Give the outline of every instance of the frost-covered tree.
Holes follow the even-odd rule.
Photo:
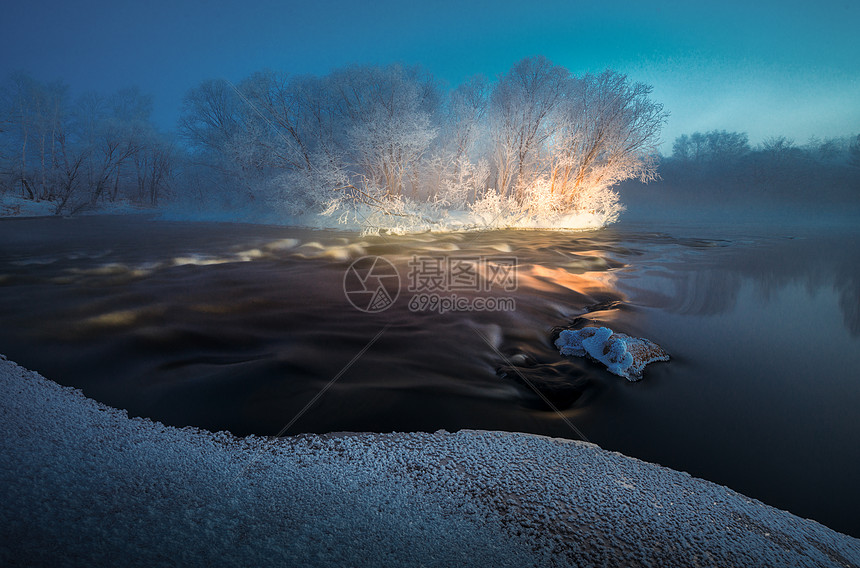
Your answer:
[[[610,70],[597,75],[569,79],[564,99],[555,112],[555,129],[547,150],[550,176],[550,192],[559,194],[571,206],[588,208],[587,202],[596,194],[604,194],[607,189],[625,179],[636,178],[648,182],[656,177],[656,159],[659,134],[667,116],[661,104],[650,101],[651,86],[631,82],[623,75]]]
[[[357,167],[362,186],[382,190],[387,196],[398,197],[407,194],[417,198],[420,182],[420,164],[439,130],[430,123],[437,110],[438,98],[433,80],[419,69],[390,66],[385,68],[371,67],[352,67],[333,74],[331,78],[331,86],[336,95],[335,102],[347,127],[347,134],[350,145],[347,149]]]
[[[468,79],[451,91],[441,103],[436,114],[439,123],[438,134],[431,145],[421,173],[422,183],[426,188],[426,196],[449,206],[464,209],[485,188],[489,172],[489,164],[485,154],[486,125],[485,121],[491,88],[490,82],[483,76],[478,75]]]
[[[159,205],[159,200],[171,191],[179,160],[176,147],[171,138],[150,129],[145,135],[138,139],[140,146],[139,150],[133,154],[133,161],[136,184],[134,198],[136,202],[155,206]]]
[[[491,98],[490,122],[492,155],[496,187],[500,195],[513,197],[519,207],[525,205],[536,213],[614,208],[614,196],[609,188],[621,181],[635,176],[646,181],[656,176],[656,157],[660,130],[667,116],[661,105],[650,100],[651,87],[629,81],[626,76],[612,71],[576,77],[542,57],[523,59],[499,80]]]
[[[343,67],[323,77],[291,76],[269,72],[257,73],[235,86],[225,81],[206,81],[187,94],[180,125],[198,164],[204,165],[222,194],[236,191],[297,213],[361,210],[363,216],[418,217],[424,220],[452,208],[497,219],[519,214],[538,224],[540,216],[589,211],[609,217],[619,210],[611,186],[627,177],[653,178],[659,130],[667,115],[660,105],[649,100],[650,88],[613,72],[576,77],[542,56],[521,60],[494,82],[478,76],[445,92],[424,69],[399,65]]]
[[[90,204],[95,205],[101,200],[116,201],[131,178],[131,163],[147,148],[145,141],[152,136],[153,127],[150,122],[153,96],[144,94],[136,87],[119,90],[109,97],[103,97],[95,93],[84,94],[78,101],[75,112],[75,121],[82,134],[82,141],[89,149],[89,158],[84,168],[90,195]]]
[[[491,95],[489,117],[495,184],[495,189],[503,196],[511,195],[521,200],[525,190],[537,177],[541,169],[540,156],[541,147],[559,126],[551,117],[564,96],[570,72],[541,56],[524,59],[515,64],[508,73],[501,76]]]
[[[370,203],[386,197],[418,196],[423,160],[438,129],[431,124],[438,109],[439,97],[433,80],[418,68],[355,66],[339,70],[323,78],[289,76],[270,72],[257,73],[235,86],[223,81],[207,81],[188,93],[181,123],[182,130],[194,146],[201,161],[209,163],[223,181],[222,186],[244,187],[251,196],[261,193],[281,199],[294,214],[315,207],[326,207],[331,199],[340,201],[345,197]]]
[[[71,151],[72,138],[67,135],[68,117],[68,87],[61,82],[43,83],[23,73],[15,73],[8,80],[6,86],[10,127],[8,131],[9,147],[14,147],[14,152],[9,152],[9,172],[13,180],[13,185],[19,187],[25,197],[35,200],[49,200],[54,198],[59,190],[59,184],[69,185],[63,181],[64,174],[61,170]],[[72,163],[78,162],[73,158]]]
[[[456,163],[465,158],[470,158],[477,142],[482,134],[483,122],[485,118],[489,101],[490,87],[489,81],[481,74],[468,79],[454,89],[450,94],[444,112],[444,149],[449,155],[452,162]]]
[[[179,124],[179,131],[188,144],[195,163],[202,165],[209,175],[207,180],[208,194],[229,200],[241,193],[242,199],[254,200],[265,193],[266,185],[272,174],[270,133],[266,122],[259,119],[259,103],[252,100],[259,87],[260,78],[255,76],[237,85],[222,79],[207,80],[189,91],[184,98]]]
[[[153,99],[136,88],[123,89],[109,96],[87,93],[72,101],[67,86],[60,82],[41,82],[23,73],[15,73],[3,83],[0,114],[5,117],[7,127],[0,135],[0,173],[5,179],[3,187],[20,191],[20,196],[31,200],[52,202],[56,213],[72,212],[121,197],[137,200],[132,163],[142,153],[157,150],[143,142],[155,132],[149,117]],[[155,189],[163,190],[160,183]]]
[[[179,128],[181,133],[194,148],[220,151],[241,128],[242,103],[230,84],[223,80],[207,80],[189,91],[183,99]]]

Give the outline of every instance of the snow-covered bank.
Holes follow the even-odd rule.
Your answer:
[[[57,206],[52,202],[48,201],[36,201],[22,198],[4,193],[0,193],[0,218],[5,217],[37,217],[54,215]]]
[[[371,233],[405,234],[431,232],[481,231],[503,229],[586,230],[601,228],[617,221],[617,213],[607,215],[591,212],[578,212],[540,217],[522,214],[518,211],[478,213],[472,211],[446,210],[414,204],[412,208],[389,214],[368,208],[358,208],[339,215],[326,215],[319,213],[294,215],[275,203],[257,206],[207,207],[198,203],[193,205],[171,204],[161,207],[144,207],[125,201],[83,208],[69,215],[122,215],[147,214],[166,221],[214,222],[254,224]],[[0,218],[56,216],[57,204],[50,201],[33,201],[14,196],[0,194]]]
[[[0,375],[0,565],[214,565],[531,566],[573,565],[750,566],[855,566],[860,564],[860,541],[743,496],[723,487],[582,443],[521,434],[482,432],[302,436],[272,441],[163,426],[102,405],[2,359]]]
[[[273,203],[255,207],[220,208],[169,206],[159,210],[159,218],[166,221],[232,222],[360,232],[367,234],[383,233],[399,235],[428,232],[484,231],[510,229],[578,231],[602,228],[617,221],[618,213],[604,214],[584,211],[540,216],[527,214],[515,209],[504,211],[493,209],[482,212],[471,210],[443,209],[429,205],[416,203],[400,204],[391,212],[360,206],[334,214],[310,213],[295,216],[284,209],[283,204]]]
[[[6,193],[0,193],[0,218],[19,217],[48,217],[58,215],[58,203],[54,201],[43,200],[37,201]],[[73,215],[127,215],[144,213],[150,214],[158,210],[154,208],[142,206],[127,200],[122,199],[111,203],[101,203],[95,207],[88,206],[78,208]],[[70,213],[64,210],[60,214],[65,215]]]

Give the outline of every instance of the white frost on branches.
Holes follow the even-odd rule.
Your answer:
[[[290,76],[260,72],[235,87],[209,81],[187,94],[182,122],[184,134],[193,146],[213,193],[239,192],[270,209],[292,216],[315,216],[368,230],[408,231],[434,229],[522,227],[573,228],[600,226],[614,221],[623,208],[612,186],[628,178],[655,179],[659,131],[667,116],[661,105],[650,100],[651,88],[612,71],[577,77],[543,57],[524,58],[494,82],[478,76],[447,92],[422,68],[399,66],[351,66],[322,77]]]

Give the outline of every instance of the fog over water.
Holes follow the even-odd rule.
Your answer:
[[[139,216],[0,220],[0,353],[107,404],[174,425],[190,425],[242,434],[273,435],[292,422],[286,434],[305,432],[499,429],[578,439],[568,422],[602,447],[693,473],[853,535],[860,534],[856,519],[860,429],[854,417],[860,400],[860,263],[855,228],[808,229],[780,227],[641,223],[632,210],[630,220],[603,230],[580,232],[506,231],[361,237],[354,233],[253,225],[159,221]],[[486,260],[485,269],[516,258],[516,289],[457,290],[460,298],[514,299],[513,311],[442,312],[411,304],[416,293],[408,288],[416,257]],[[670,353],[672,361],[649,365],[641,382],[630,383],[585,360],[561,357],[552,344],[557,328],[599,325],[655,341]],[[354,259],[379,256],[392,263],[400,277],[397,300],[384,311],[369,314],[354,308],[344,291],[345,275]],[[562,413],[556,413],[524,383],[534,384]],[[305,413],[300,411],[335,378],[339,377]]]

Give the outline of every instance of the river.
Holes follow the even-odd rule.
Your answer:
[[[342,431],[510,430],[591,441],[603,447],[703,477],[854,536],[860,536],[860,419],[860,253],[856,231],[622,223],[606,229],[583,232],[512,231],[385,236],[256,225],[160,221],[139,215],[0,220],[0,351],[19,363],[112,406],[171,425],[263,435]],[[552,342],[559,328],[601,325],[658,343],[670,353],[672,361],[650,364],[640,382],[629,382],[584,359],[561,357]]]

